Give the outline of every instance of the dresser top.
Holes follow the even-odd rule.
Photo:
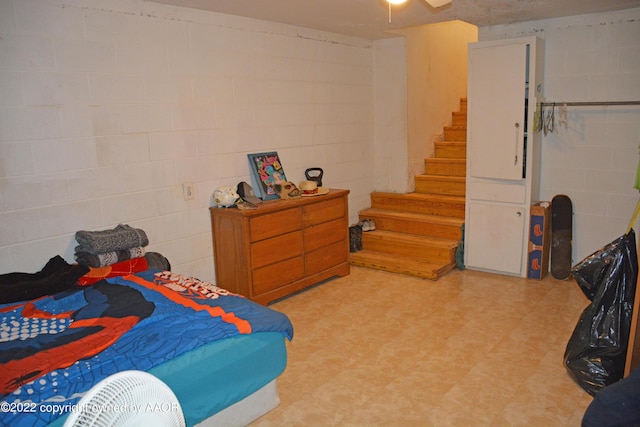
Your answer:
[[[235,216],[239,215],[247,217],[251,217],[285,209],[310,205],[324,201],[341,197],[348,195],[350,191],[342,189],[330,189],[329,193],[322,195],[301,197],[293,199],[276,199],[264,201],[256,205],[258,209],[241,210],[235,207],[227,208],[221,208],[214,206],[210,207],[210,211],[212,215],[229,216]]]

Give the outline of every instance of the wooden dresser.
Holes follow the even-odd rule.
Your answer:
[[[348,190],[331,189],[329,194],[295,199],[264,201],[254,210],[240,210],[236,208],[210,207],[216,278],[217,285],[228,290],[245,296],[252,300],[265,305],[274,300],[283,297],[334,276],[344,276],[350,274],[348,227]]]

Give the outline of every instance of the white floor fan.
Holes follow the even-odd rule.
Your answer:
[[[170,388],[163,382],[147,372],[130,370],[114,374],[101,381],[89,390],[77,405],[77,410],[72,411],[66,421],[63,427],[132,427],[136,426],[171,427],[185,427],[184,415],[178,400]]]

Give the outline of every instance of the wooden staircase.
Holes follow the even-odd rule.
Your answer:
[[[375,192],[371,194],[371,207],[359,212],[359,219],[374,219],[377,230],[363,232],[363,250],[350,254],[350,264],[359,266],[406,274],[434,280],[456,267],[456,252],[461,240],[465,214],[466,136],[466,98],[460,101],[460,111],[452,113],[452,124],[444,127],[443,141],[436,142],[434,157],[425,159],[425,174],[415,176],[415,192],[406,194]]]

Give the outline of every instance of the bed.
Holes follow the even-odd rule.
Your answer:
[[[13,301],[0,304],[0,384],[2,396],[0,407],[0,425],[23,426],[62,426],[68,414],[91,387],[113,373],[130,369],[147,371],[164,381],[176,394],[188,425],[245,425],[279,404],[275,380],[286,368],[286,341],[293,338],[293,327],[286,315],[205,282],[164,270],[148,269],[133,274],[111,277],[81,287],[76,285],[25,301]]]

